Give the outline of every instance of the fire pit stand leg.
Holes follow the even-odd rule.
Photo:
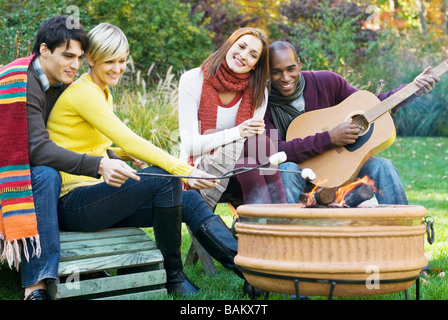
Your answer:
[[[332,300],[334,292],[334,289],[336,285],[336,282],[335,281],[331,281],[331,285],[330,292],[328,299],[328,300]]]
[[[416,280],[415,287],[416,285],[416,300],[420,300],[420,275]],[[406,300],[410,300],[408,289],[406,289],[405,292],[405,296]]]
[[[258,276],[266,277],[276,279],[286,280],[290,280],[294,282],[294,286],[297,300],[300,300],[299,287],[299,282],[302,281],[307,282],[326,283],[330,284],[330,289],[328,297],[328,300],[332,300],[336,284],[351,284],[356,285],[365,284],[365,280],[355,280],[333,279],[308,278],[288,276],[275,274],[271,274],[257,271],[250,270],[239,266],[237,267],[241,272]],[[392,283],[405,282],[415,280],[416,288],[416,300],[419,300],[420,296],[420,275],[416,276],[407,278],[398,279],[381,280],[380,283]],[[406,300],[410,300],[407,288],[405,291]],[[266,292],[265,299],[267,299],[269,295],[269,292]],[[251,289],[255,290],[254,285]],[[254,295],[250,298],[253,299]]]
[[[420,275],[416,281],[416,300],[419,300],[420,294]]]
[[[298,279],[294,279],[295,291],[296,295],[296,299],[299,300],[300,295],[299,294],[299,283]]]

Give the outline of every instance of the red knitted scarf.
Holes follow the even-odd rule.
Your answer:
[[[219,68],[216,76],[212,76],[203,81],[202,91],[201,96],[198,113],[198,117],[201,127],[201,134],[215,132],[217,118],[218,106],[224,107],[219,97],[219,92],[242,92],[242,99],[236,117],[235,126],[252,117],[253,116],[255,107],[253,101],[253,88],[249,86],[250,73],[241,74],[237,74],[230,69],[225,61],[224,61]],[[208,67],[206,66],[203,71],[205,76],[207,72]]]

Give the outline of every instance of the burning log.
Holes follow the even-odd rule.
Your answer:
[[[312,194],[308,193],[302,193],[299,198],[299,203],[300,203],[308,207],[315,205],[316,205],[316,203]]]
[[[336,197],[336,189],[334,188],[324,188],[318,187],[320,188],[317,188],[315,193],[314,195],[315,199],[318,204],[326,206],[330,204],[335,201]]]
[[[374,186],[374,181],[365,175],[362,179],[359,179],[354,182],[342,187],[338,188],[336,195],[336,199],[335,203],[340,206],[347,207],[356,207],[363,202],[370,199],[374,196],[374,192],[377,190]]]
[[[344,207],[356,207],[363,202],[370,199],[374,196],[374,187],[371,185],[358,185],[352,190],[348,193],[346,195],[343,203]]]
[[[336,188],[329,188],[315,187],[312,192],[308,193],[304,193],[301,195],[300,202],[305,205],[308,206],[320,206],[318,205],[326,206],[330,205],[332,203],[336,200]]]
[[[311,192],[302,194],[300,198],[301,203],[308,207],[317,207],[321,206],[338,207],[356,207],[363,202],[370,199],[374,196],[375,188],[372,180],[365,176],[363,179],[358,179],[357,181],[345,186],[337,188],[324,188],[315,186]]]

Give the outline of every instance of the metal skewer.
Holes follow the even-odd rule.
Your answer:
[[[201,179],[216,180],[227,179],[237,175],[245,173],[254,170],[258,169],[262,170],[267,169],[271,169],[269,168],[260,168],[263,166],[268,164],[270,163],[265,163],[259,165],[255,167],[249,168],[243,166],[233,170],[229,171],[223,175],[222,176],[210,177],[188,176],[174,175],[167,173],[168,174],[150,173],[137,172],[136,175],[146,176],[150,176],[171,177],[183,178],[192,179]]]
[[[222,176],[212,177],[186,176],[168,174],[153,173],[149,173],[137,172],[137,175],[144,176],[174,177],[181,178],[189,179],[193,179],[218,180],[231,178],[231,177],[258,169],[258,170],[275,171],[289,173],[297,173],[302,174],[303,179],[314,180],[313,176],[308,175],[311,173],[314,174],[311,169],[306,168],[302,170],[287,170],[275,168],[262,168],[265,166],[271,164],[278,165],[286,160],[286,155],[284,152],[280,152],[271,156],[268,162],[259,165],[254,167],[248,168],[243,166],[229,171]],[[303,174],[306,173],[306,176]]]

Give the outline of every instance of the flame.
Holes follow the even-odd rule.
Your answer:
[[[375,188],[373,179],[372,179],[366,175],[362,178],[358,178],[356,181],[341,187],[337,188],[335,195],[335,199],[331,206],[342,207],[345,205],[345,198],[347,194],[360,185],[369,185],[373,187],[374,192],[378,192],[377,188]],[[305,194],[302,198],[303,202],[302,203],[306,206],[312,206],[317,204],[315,197],[315,193],[318,186],[315,186],[311,192]]]
[[[311,192],[305,194],[305,197],[303,199],[305,206],[311,206],[316,204],[316,201],[314,195],[318,187],[319,186],[315,185]]]
[[[345,198],[347,194],[358,186],[361,185],[369,185],[373,187],[374,192],[378,191],[377,190],[374,185],[374,181],[366,175],[362,178],[358,178],[356,181],[342,187],[339,187],[336,192],[336,198],[334,202],[336,204],[339,206],[344,206],[345,202]]]

